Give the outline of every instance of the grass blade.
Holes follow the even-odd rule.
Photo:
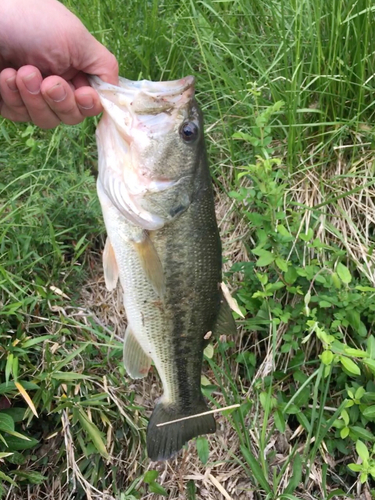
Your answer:
[[[271,488],[259,464],[259,460],[257,460],[249,449],[242,445],[241,447],[241,451],[253,474],[255,479],[258,483],[265,491],[267,494],[271,494],[272,492]]]

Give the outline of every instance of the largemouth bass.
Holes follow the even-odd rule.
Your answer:
[[[130,378],[141,378],[147,375],[152,360],[160,376],[164,391],[151,416],[147,431],[147,451],[151,460],[166,460],[178,452],[187,441],[199,435],[215,432],[215,421],[212,414],[202,415],[208,408],[201,391],[201,374],[203,351],[212,332],[232,333],[235,327],[230,310],[221,292],[221,246],[215,214],[213,193],[204,140],[202,114],[194,98],[194,78],[189,76],[180,80],[167,82],[131,81],[120,78],[120,86],[109,85],[96,77],[91,78],[92,85],[98,92],[105,111],[97,129],[99,168],[97,187],[108,237],[103,254],[104,274],[107,288],[112,291],[120,278],[128,324],[124,340],[124,363]],[[194,415],[199,416],[163,426],[159,424]]]

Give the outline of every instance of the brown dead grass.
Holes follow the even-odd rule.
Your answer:
[[[316,168],[312,164],[301,174],[294,179],[293,186],[289,193],[293,200],[305,207],[320,211],[320,215],[317,220],[311,210],[305,210],[301,231],[305,232],[309,227],[315,228],[315,234],[323,243],[345,249],[350,259],[356,263],[359,272],[365,276],[375,287],[375,255],[373,251],[375,222],[375,200],[374,159],[373,154],[366,151],[366,146],[360,147],[357,142],[356,160],[352,161],[349,157],[353,145],[347,144],[335,148],[336,160],[324,168]],[[311,249],[310,255],[305,255],[306,259],[314,256],[324,261],[325,256],[324,251],[316,256]]]

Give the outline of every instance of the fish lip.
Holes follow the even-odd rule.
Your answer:
[[[127,94],[135,94],[141,91],[151,96],[156,97],[158,96],[167,98],[172,97],[185,92],[190,89],[194,92],[195,78],[190,75],[177,80],[156,82],[147,80],[133,81],[119,76],[119,86],[103,82],[98,76],[92,75],[87,77],[94,89],[100,92],[112,92],[114,91]]]
[[[195,90],[195,80],[193,76],[187,76],[178,80],[163,82],[155,82],[144,80],[134,82],[121,77],[119,79],[119,86],[114,85],[104,82],[98,76],[89,76],[89,80],[92,86],[98,93],[104,108],[109,105],[109,101],[117,105],[124,106],[130,114],[147,115],[154,115],[165,112],[169,112],[183,108],[191,101],[194,96]]]

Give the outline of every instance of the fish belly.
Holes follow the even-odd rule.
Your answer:
[[[171,322],[162,307],[160,298],[153,288],[140,263],[138,253],[133,243],[143,231],[127,221],[112,203],[106,195],[98,182],[98,193],[102,208],[107,233],[114,251],[119,271],[119,276],[123,291],[123,300],[129,327],[144,353],[152,359],[162,381],[164,393],[163,397],[168,401],[172,400],[174,388],[170,383],[173,378],[169,373],[169,369],[172,365],[169,336],[171,329]]]

